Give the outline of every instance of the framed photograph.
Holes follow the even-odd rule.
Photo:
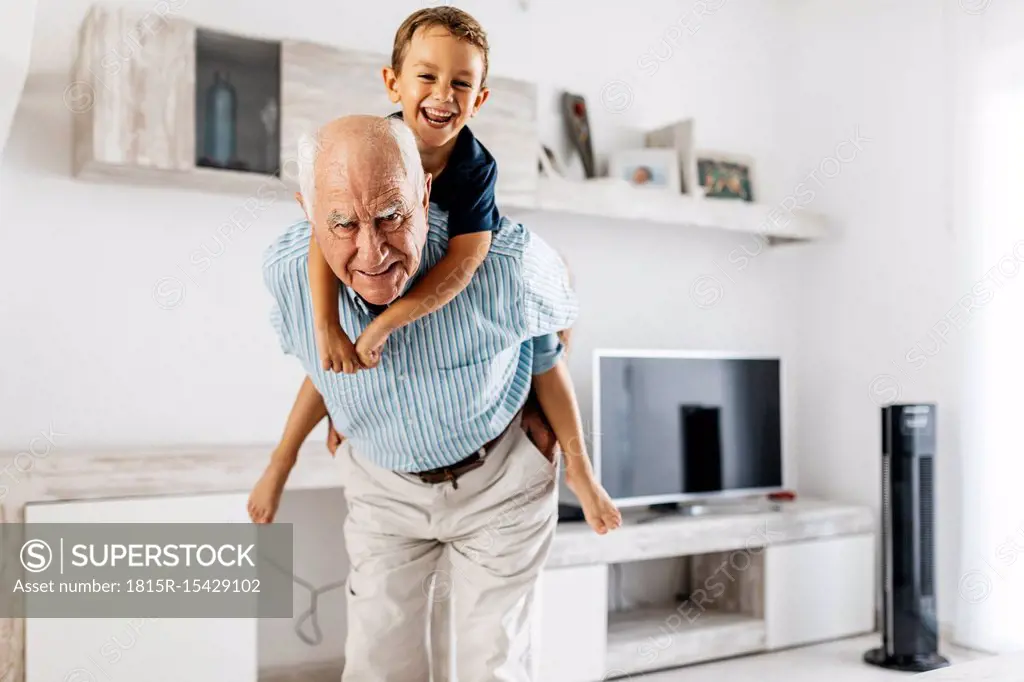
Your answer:
[[[697,170],[704,197],[711,198],[738,199],[750,202],[754,202],[754,167],[752,157],[715,152],[697,152]]]
[[[614,152],[609,156],[609,176],[624,180],[635,186],[656,188],[679,193],[681,189],[681,183],[678,156],[674,150],[666,149],[645,148]]]

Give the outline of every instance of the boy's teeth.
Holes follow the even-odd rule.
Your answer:
[[[444,111],[424,108],[424,113],[428,118],[439,122],[446,121],[453,117],[453,113]]]

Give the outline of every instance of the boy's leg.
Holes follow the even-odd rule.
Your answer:
[[[429,584],[444,546],[431,539],[422,519],[430,518],[424,507],[431,491],[398,474],[375,467],[352,453],[351,444],[346,440],[337,451],[342,462],[348,511],[344,531],[346,545],[351,564],[347,588],[348,615],[343,682],[422,682],[428,678],[429,664],[426,638],[430,599]]]
[[[550,459],[554,459],[557,455],[558,442],[555,433],[541,407],[537,398],[535,388],[531,387],[527,400],[522,411],[522,428],[536,447]]]
[[[548,457],[552,458],[558,455],[558,443],[553,429],[537,398],[536,390],[532,385],[527,400],[522,411],[523,427],[533,444]],[[563,348],[563,357],[567,357],[570,347],[572,328],[567,328],[556,333]]]
[[[499,680],[503,682],[530,682],[535,680],[536,654],[533,649],[533,617],[539,575],[549,553],[557,519],[557,465],[530,443],[517,418],[488,456],[488,463],[460,479],[458,488],[448,492],[458,519],[449,550],[455,629],[456,672],[460,680]]]

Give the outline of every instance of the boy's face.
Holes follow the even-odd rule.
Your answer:
[[[423,146],[430,147],[441,147],[452,140],[486,100],[489,92],[481,86],[483,75],[483,57],[478,47],[454,37],[443,27],[434,26],[418,29],[411,40],[398,75],[389,67],[384,70],[385,81],[392,102],[401,104],[405,123],[413,130]]]

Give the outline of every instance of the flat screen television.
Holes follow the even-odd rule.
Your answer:
[[[722,496],[744,496],[784,490],[781,359],[777,357],[722,353],[631,350],[596,350],[594,358],[593,465],[600,482],[620,507],[703,501]]]

